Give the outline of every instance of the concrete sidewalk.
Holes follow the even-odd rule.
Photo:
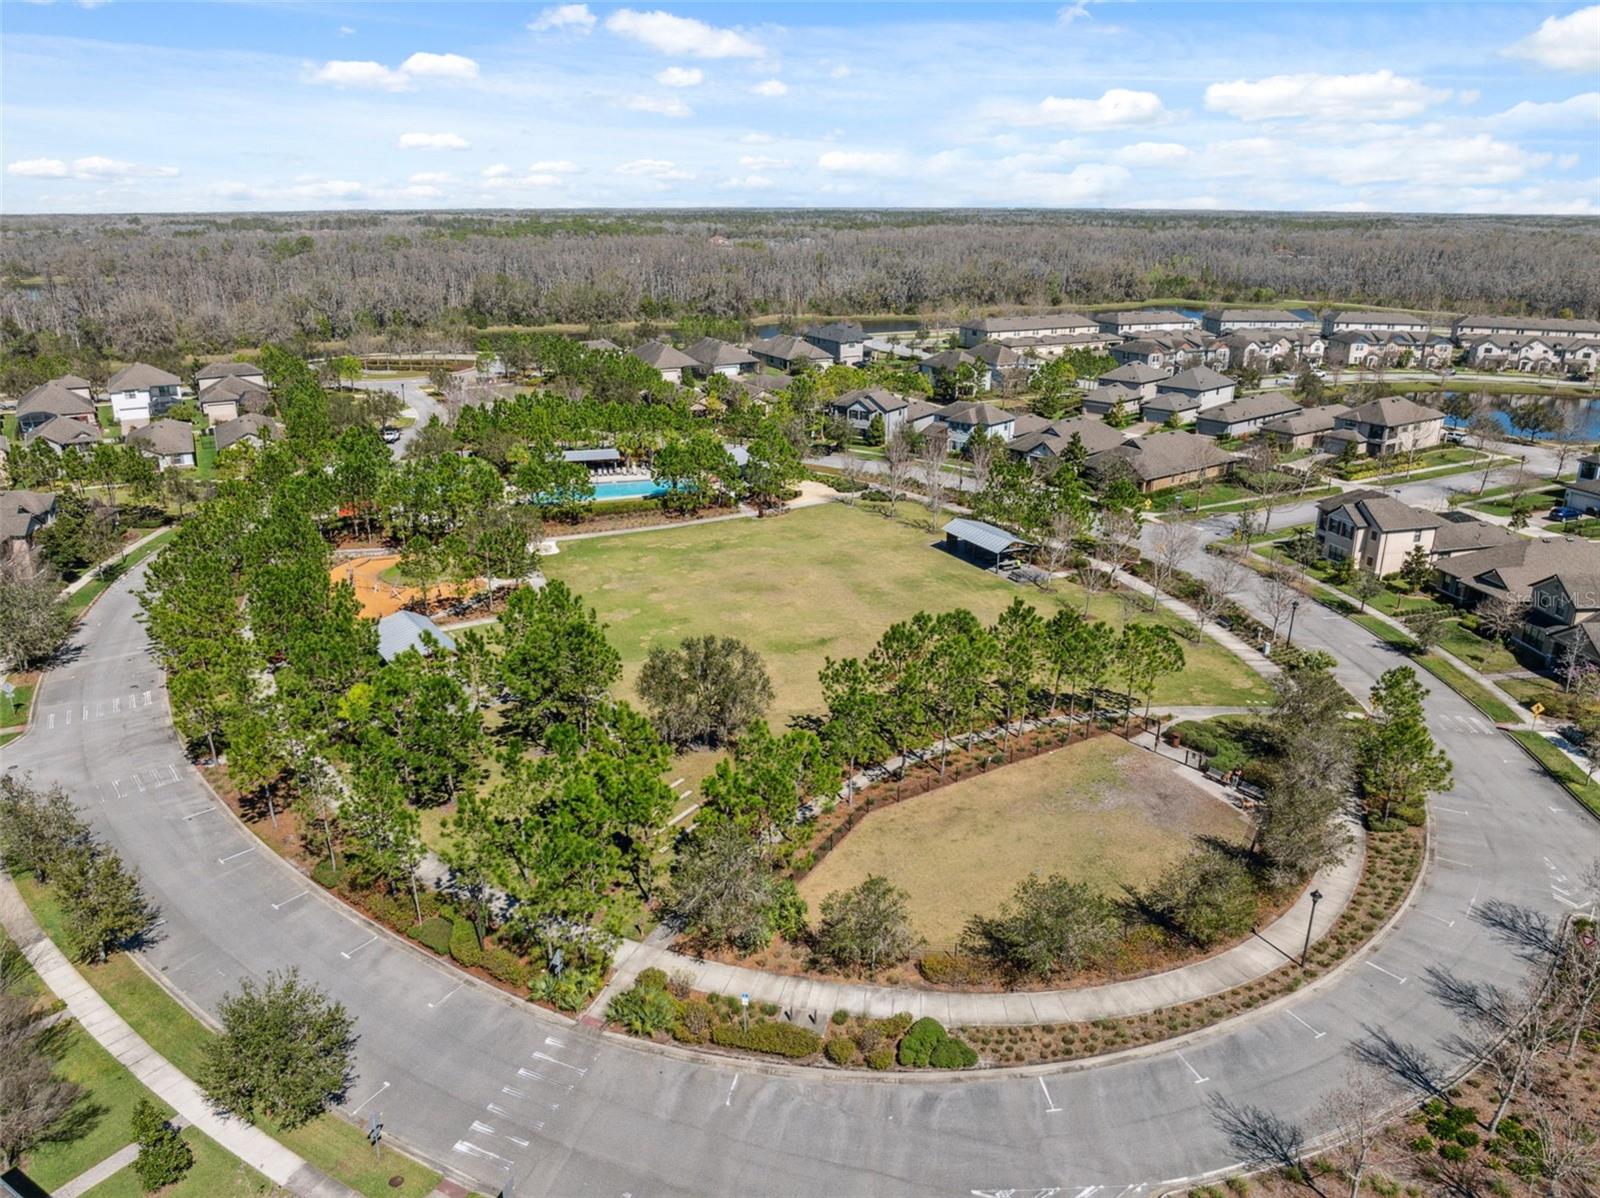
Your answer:
[[[357,1192],[319,1171],[298,1155],[254,1126],[215,1113],[196,1085],[141,1038],[84,979],[38,925],[7,873],[0,872],[0,922],[44,983],[62,1001],[77,1023],[163,1102],[235,1156],[275,1182],[306,1198],[357,1198]]]

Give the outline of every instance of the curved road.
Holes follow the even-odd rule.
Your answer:
[[[1514,947],[1482,917],[1488,903],[1508,903],[1557,917],[1575,900],[1557,889],[1600,850],[1600,827],[1454,694],[1436,687],[1429,716],[1456,763],[1457,790],[1436,800],[1433,859],[1416,902],[1384,943],[1323,986],[1190,1042],[1095,1067],[892,1082],[677,1057],[586,1029],[479,987],[353,918],[221,813],[185,758],[169,724],[160,673],[135,618],[138,571],[103,595],[80,627],[70,659],[42,683],[30,733],[7,748],[5,765],[66,786],[105,835],[140,869],[165,918],[145,960],[192,1003],[210,1012],[241,975],[296,965],[358,1016],[360,1077],[344,1105],[362,1116],[381,1110],[388,1131],[491,1193],[511,1181],[518,1196],[596,1194],[954,1194],[1067,1187],[1103,1198],[1159,1189],[1237,1161],[1209,1106],[1214,1096],[1259,1106],[1315,1131],[1318,1097],[1342,1083],[1352,1043],[1375,1044],[1378,1028],[1442,1061],[1457,1021],[1434,995],[1427,970],[1435,966],[1471,980],[1512,981],[1524,967]],[[1359,694],[1396,658],[1362,630],[1313,607],[1301,612],[1296,637],[1339,655],[1341,677]]]

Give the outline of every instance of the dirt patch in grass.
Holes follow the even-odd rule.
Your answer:
[[[1144,886],[1187,849],[1193,836],[1207,835],[1242,841],[1248,834],[1243,816],[1188,782],[1177,765],[1132,747],[1115,737],[1103,737],[979,775],[869,814],[799,885],[813,912],[826,894],[854,886],[870,874],[881,874],[909,892],[914,925],[933,947],[953,947],[970,916],[995,910],[1029,872],[1058,873],[1091,883],[1109,895],[1121,895],[1124,885]]]

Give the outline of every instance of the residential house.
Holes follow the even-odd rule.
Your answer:
[[[696,360],[674,347],[657,340],[649,340],[631,350],[632,355],[658,371],[664,381],[675,384],[682,384],[685,371],[694,369],[699,365]]]
[[[1417,545],[1431,551],[1434,533],[1445,523],[1439,515],[1410,506],[1378,490],[1355,490],[1321,500],[1317,503],[1316,540],[1323,556],[1334,561],[1348,561],[1382,578],[1399,572]]]
[[[684,354],[694,362],[693,371],[705,377],[717,374],[732,378],[755,370],[758,365],[756,358],[742,347],[711,337],[704,337],[684,349]]]
[[[192,467],[196,464],[193,426],[185,421],[170,419],[159,419],[130,432],[127,441],[155,459],[159,470]]]
[[[23,436],[24,445],[40,439],[58,452],[69,451],[86,452],[101,441],[101,435],[97,424],[62,416],[56,416],[44,423],[36,425]]]
[[[970,370],[976,390],[987,391],[997,384],[1003,384],[1008,370],[1016,369],[1011,365],[1004,367],[993,365],[989,359],[1010,361],[993,351],[980,358],[977,350],[950,349],[928,357],[918,364],[918,370],[930,380],[936,394],[949,394],[964,368]],[[1016,352],[1007,350],[1008,355]]]
[[[859,366],[865,357],[865,346],[868,336],[861,326],[852,322],[837,322],[805,329],[802,335],[806,341],[823,350],[834,364]]]
[[[1291,416],[1302,411],[1301,405],[1279,392],[1268,392],[1244,397],[1207,409],[1198,415],[1195,430],[1202,435],[1228,438],[1248,436],[1256,432],[1269,421]]]
[[[1452,336],[1459,344],[1482,337],[1600,338],[1600,321],[1584,319],[1568,319],[1532,316],[1512,317],[1469,315],[1457,318],[1452,327]]]
[[[1139,336],[1154,332],[1184,331],[1196,328],[1199,322],[1192,317],[1169,310],[1156,310],[1134,309],[1097,314],[1096,320],[1102,332],[1114,334],[1123,337]]]
[[[1076,350],[1103,351],[1116,339],[1099,331],[1091,333],[1065,333],[1016,336],[1005,339],[1005,344],[1031,359],[1040,360],[1054,359]]]
[[[1159,392],[1153,397],[1142,402],[1141,417],[1144,421],[1159,425],[1170,424],[1192,424],[1201,408],[1200,399],[1194,395],[1176,392]]]
[[[740,376],[734,379],[734,388],[731,394],[747,403],[751,403],[763,408],[769,407],[773,400],[787,388],[792,380],[786,376],[778,376],[762,373],[754,373]]]
[[[1564,339],[1540,336],[1522,337],[1506,335],[1490,335],[1466,342],[1466,363],[1474,367],[1502,369],[1532,373],[1545,373],[1557,371],[1562,367]]]
[[[950,450],[960,452],[975,432],[981,431],[993,438],[1008,442],[1015,434],[1015,415],[986,402],[967,402],[951,405],[941,409],[934,419],[947,430]]]
[[[833,359],[827,351],[800,337],[784,334],[753,341],[749,347],[750,352],[759,362],[784,371],[795,371],[807,365],[825,366],[833,364]]]
[[[1323,436],[1333,430],[1337,418],[1349,411],[1348,405],[1335,403],[1304,409],[1296,413],[1267,421],[1260,427],[1263,434],[1269,436],[1280,450],[1287,452],[1315,448]]]
[[[48,381],[76,395],[80,398],[93,402],[93,391],[91,383],[84,378],[68,373]]]
[[[1282,309],[1241,309],[1219,308],[1206,311],[1202,319],[1202,327],[1214,334],[1220,335],[1241,329],[1282,330],[1311,328],[1313,323],[1308,319]]]
[[[1116,385],[1126,389],[1139,399],[1154,398],[1158,383],[1172,375],[1173,371],[1160,367],[1133,362],[1117,367],[1100,376],[1097,382],[1100,386]]]
[[[585,349],[597,352],[624,352],[621,346],[609,339],[604,337],[583,340],[578,343]]]
[[[1195,328],[1186,330],[1148,332],[1113,345],[1109,349],[1110,356],[1120,365],[1139,363],[1165,369],[1169,374],[1197,365],[1217,365],[1215,356],[1221,343],[1213,334]]]
[[[1513,639],[1550,666],[1562,669],[1581,661],[1591,665],[1600,664],[1600,585],[1600,555],[1586,568],[1568,568],[1531,583],[1528,608]]]
[[[1357,332],[1405,333],[1418,338],[1426,337],[1431,331],[1431,324],[1424,318],[1400,312],[1364,312],[1328,310],[1322,313],[1322,331],[1328,338],[1340,333]]]
[[[1600,455],[1586,453],[1577,459],[1577,478],[1567,485],[1563,501],[1565,506],[1584,512],[1600,511]]]
[[[1087,464],[1090,472],[1101,473],[1120,468],[1114,463],[1125,462],[1141,492],[1148,493],[1224,476],[1233,469],[1238,456],[1219,449],[1214,440],[1186,432],[1157,432],[1091,455]]]
[[[1033,315],[997,317],[969,320],[959,325],[958,338],[961,347],[969,348],[991,340],[1010,343],[1057,337],[1087,337],[1101,340],[1099,323],[1081,314],[1068,312]]]
[[[98,421],[94,404],[52,381],[38,386],[25,393],[17,403],[16,412],[18,429],[25,437],[30,431],[57,418],[77,420],[97,427]]]
[[[1442,412],[1401,397],[1389,396],[1367,401],[1336,418],[1335,429],[1355,432],[1361,439],[1369,456],[1380,456],[1426,449],[1440,444],[1445,417]]]
[[[54,493],[23,490],[0,491],[0,562],[10,563],[27,562],[31,566],[32,560],[31,553],[36,532],[54,522],[57,498]]]
[[[1523,609],[1524,619],[1513,638],[1549,664],[1564,662],[1569,652],[1576,658],[1600,663],[1600,642],[1593,624],[1600,607],[1600,544],[1578,537],[1534,539],[1516,535],[1501,545],[1441,560],[1436,565],[1436,582],[1441,593],[1464,607],[1473,608],[1485,602],[1503,602]]]
[[[908,405],[903,416],[903,426],[914,432],[922,432],[937,425],[939,417],[944,411],[944,406],[922,399],[912,399]]]
[[[1152,402],[1160,406],[1172,406],[1175,410],[1182,400],[1194,400],[1193,410],[1202,410],[1234,400],[1236,384],[1234,380],[1208,367],[1195,367],[1155,382]]]
[[[1004,386],[1012,383],[1025,384],[1032,371],[1032,363],[1021,352],[1007,344],[996,341],[989,341],[981,344],[971,350],[971,355],[988,368],[992,386]]]
[[[905,397],[881,388],[864,388],[850,391],[840,395],[826,406],[830,412],[843,418],[853,431],[864,435],[876,420],[880,421],[884,440],[893,437],[905,420],[910,401]]]
[[[236,445],[246,445],[258,448],[267,441],[279,439],[283,434],[282,426],[263,414],[246,413],[214,425],[214,445],[218,454]]]
[[[120,370],[107,381],[106,392],[115,418],[125,434],[159,416],[181,399],[182,385],[177,376],[143,363],[134,363]]]
[[[869,362],[884,358],[913,362],[918,362],[929,356],[927,352],[910,346],[901,344],[885,337],[872,337],[863,342],[863,361]]]
[[[1087,391],[1083,397],[1082,410],[1085,415],[1109,415],[1120,406],[1124,412],[1130,415],[1137,411],[1143,398],[1138,390],[1122,384],[1106,384]]]
[[[230,376],[214,383],[197,397],[196,402],[201,413],[214,425],[234,419],[243,411],[263,412],[270,403],[270,395],[265,388],[242,378]]]
[[[267,388],[267,380],[261,367],[255,364],[234,361],[211,363],[198,369],[195,376],[198,395],[203,395],[213,386],[227,379],[236,379],[263,389]]]
[[[1006,447],[1012,455],[1023,460],[1048,462],[1057,460],[1064,456],[1075,438],[1087,456],[1121,445],[1126,439],[1122,432],[1098,420],[1076,417],[1047,423],[1043,428],[1025,430],[1019,417],[1016,434]]]

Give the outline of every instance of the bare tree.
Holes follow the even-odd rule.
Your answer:
[[[1153,553],[1151,557],[1152,611],[1159,604],[1160,596],[1180,571],[1183,565],[1199,547],[1200,531],[1191,525],[1181,523],[1165,524],[1160,525]]]
[[[885,489],[889,502],[888,513],[891,518],[896,514],[896,507],[903,493],[914,462],[914,448],[903,427],[897,428],[885,443],[885,469],[884,473]]]
[[[1212,557],[1209,576],[1203,580],[1203,588],[1197,607],[1201,630],[1209,622],[1217,621],[1244,584],[1245,579],[1250,572],[1238,554],[1225,549]]]
[[[1350,1184],[1349,1198],[1359,1198],[1370,1159],[1381,1138],[1387,1116],[1400,1099],[1400,1093],[1389,1078],[1371,1066],[1357,1063],[1347,1071],[1344,1086],[1328,1095],[1322,1103],[1323,1114],[1340,1142],[1328,1155],[1340,1168]]]
[[[865,462],[851,454],[845,452],[842,456],[840,472],[848,486],[844,491],[845,501],[854,507],[860,491],[868,485],[870,475]]]
[[[1077,555],[1076,541],[1085,533],[1087,525],[1086,510],[1070,506],[1056,509],[1050,516],[1047,533],[1040,546],[1040,558],[1042,567],[1051,577],[1064,571]]]
[[[943,509],[948,489],[948,477],[945,472],[947,456],[947,437],[942,429],[931,430],[923,436],[918,455],[925,499],[929,515],[930,527],[935,525]]]
[[[32,996],[15,989],[0,990],[0,1170],[11,1168],[24,1152],[59,1132],[80,1097],[81,1089],[76,1083],[56,1077],[50,1043],[51,1029]]]
[[[1111,584],[1110,576],[1103,570],[1099,568],[1091,558],[1086,560],[1080,567],[1077,573],[1077,580],[1084,597],[1083,610],[1087,614],[1094,599]]]
[[[1559,1038],[1562,1028],[1559,1005],[1551,1001],[1555,970],[1544,970],[1526,982],[1520,990],[1508,992],[1490,985],[1469,987],[1470,1003],[1453,1003],[1464,1014],[1474,1034],[1464,1045],[1478,1054],[1498,1081],[1499,1099],[1486,1130],[1494,1136],[1509,1106],[1528,1080],[1537,1063]]]
[[[1132,548],[1138,539],[1141,525],[1138,517],[1131,513],[1115,509],[1102,511],[1099,521],[1100,540],[1111,565],[1110,581],[1115,582],[1117,572],[1131,555]]]
[[[1596,944],[1592,925],[1585,936],[1577,927],[1569,927],[1555,979],[1560,1004],[1566,1009],[1571,1027],[1565,1055],[1569,1059],[1574,1056],[1583,1032],[1587,1027],[1597,999],[1600,995],[1600,944]],[[1580,894],[1587,892],[1592,902],[1600,901],[1600,857],[1592,861],[1582,877]]]
[[[1468,431],[1476,441],[1479,452],[1484,455],[1483,471],[1479,480],[1478,493],[1480,494],[1485,490],[1489,476],[1493,469],[1490,443],[1496,441],[1503,435],[1503,430],[1492,414],[1486,410],[1475,412],[1468,420]]]
[[[1528,605],[1508,596],[1492,596],[1478,604],[1474,611],[1477,629],[1502,640],[1521,624],[1526,613]]]
[[[969,463],[974,484],[980,492],[986,487],[996,454],[1003,449],[998,441],[979,430],[972,433],[965,446],[965,453]]]
[[[1538,1141],[1541,1171],[1549,1184],[1548,1193],[1559,1198],[1593,1195],[1600,1182],[1600,1136],[1582,1114],[1566,1111],[1556,1112],[1541,1106],[1533,1117],[1533,1129]]]
[[[1213,1120],[1226,1137],[1232,1150],[1237,1153],[1245,1165],[1252,1168],[1280,1168],[1293,1171],[1316,1194],[1323,1194],[1313,1173],[1302,1164],[1306,1151],[1302,1129],[1275,1113],[1256,1106],[1239,1106],[1220,1096],[1214,1096],[1211,1103]]]
[[[1301,597],[1301,586],[1298,572],[1287,564],[1274,564],[1263,576],[1260,591],[1263,606],[1271,621],[1270,632],[1271,641],[1275,644],[1279,627],[1289,617],[1294,605]]]

